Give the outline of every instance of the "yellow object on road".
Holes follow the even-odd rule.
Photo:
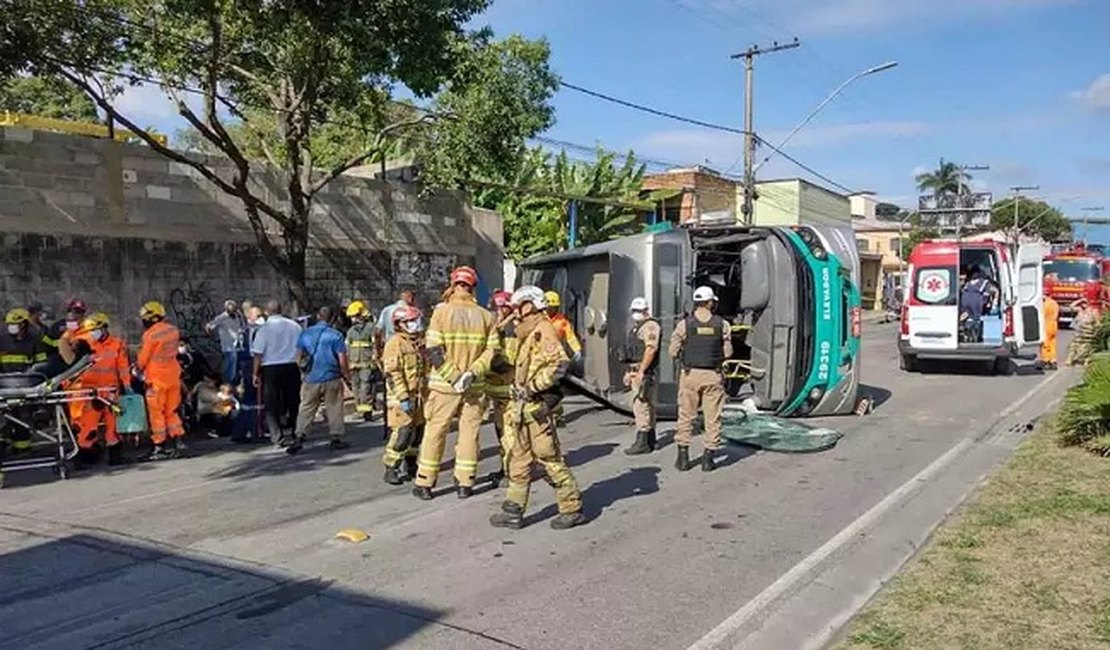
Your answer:
[[[347,528],[338,532],[335,537],[353,543],[361,543],[369,539],[369,535],[365,531],[354,528]]]

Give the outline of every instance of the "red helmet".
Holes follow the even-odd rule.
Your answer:
[[[67,312],[76,312],[83,313],[87,312],[87,305],[85,301],[78,298],[74,298],[69,301],[67,305]]]
[[[407,305],[405,306],[399,306],[394,309],[392,316],[392,320],[394,324],[404,322],[416,320],[422,318],[422,313],[417,307]]]
[[[451,284],[465,284],[470,287],[475,287],[478,283],[476,271],[472,267],[466,266],[460,266],[452,271],[450,278]]]
[[[498,309],[511,306],[510,305],[512,294],[513,293],[503,290],[495,292],[492,296],[491,301],[494,307]]]

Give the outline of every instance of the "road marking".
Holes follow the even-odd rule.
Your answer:
[[[729,637],[748,623],[755,615],[784,594],[816,567],[862,532],[905,497],[942,470],[976,442],[976,437],[968,437],[961,441],[844,528],[812,553],[790,569],[707,634],[690,646],[687,650],[707,650],[720,647]],[[1040,381],[1035,386],[1004,409],[992,427],[1030,399],[1047,384],[1064,373],[1054,373]]]

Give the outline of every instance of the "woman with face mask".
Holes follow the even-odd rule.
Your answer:
[[[84,319],[73,338],[73,348],[78,357],[92,355],[92,365],[80,375],[70,388],[95,390],[97,398],[73,402],[69,406],[71,420],[74,426],[79,450],[77,461],[80,466],[96,462],[100,449],[99,442],[101,429],[110,465],[123,464],[122,449],[116,429],[116,413],[112,408],[121,392],[130,392],[130,367],[126,344],[120,339],[109,334],[109,317],[100,311]]]

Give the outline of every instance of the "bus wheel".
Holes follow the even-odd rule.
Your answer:
[[[900,369],[909,372],[913,372],[918,370],[918,364],[916,358],[911,355],[904,354],[900,356]]]

